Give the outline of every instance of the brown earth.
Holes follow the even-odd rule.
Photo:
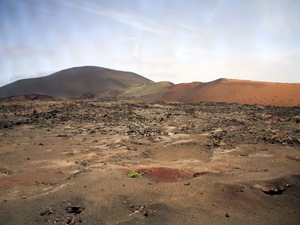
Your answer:
[[[228,79],[219,79],[214,81],[206,83],[197,82],[189,83],[184,83],[172,86],[165,89],[153,97],[158,100],[169,102],[171,101],[186,102],[221,102],[245,104],[254,104],[280,106],[300,106],[300,83],[279,83],[263,82]]]
[[[300,107],[283,107],[213,103],[186,104],[182,103],[144,103],[133,101],[98,101],[94,100],[42,101],[6,101],[0,102],[0,224],[20,225],[35,224],[87,224],[91,225],[132,224],[194,225],[205,224],[299,224],[300,218],[300,127]],[[134,179],[127,176],[132,172],[138,174]]]

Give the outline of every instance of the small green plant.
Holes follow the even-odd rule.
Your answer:
[[[47,124],[52,124],[52,121],[48,120],[43,121]]]
[[[77,142],[76,145],[81,145],[81,143],[79,142]]]
[[[261,119],[260,120],[259,118],[258,123],[263,124],[265,121]]]
[[[38,123],[37,124],[41,126],[45,125],[49,125],[53,123],[52,122],[51,120],[47,120],[39,118],[38,121]]]
[[[128,177],[133,178],[138,178],[142,176],[142,174],[138,172],[133,171],[133,172],[128,173]]]
[[[252,122],[248,122],[247,125],[249,126],[253,126],[256,125]]]

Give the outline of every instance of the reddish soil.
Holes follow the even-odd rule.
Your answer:
[[[7,185],[13,184],[16,183],[24,183],[25,181],[26,180],[11,179],[7,180],[1,180],[0,183],[0,187]]]
[[[157,99],[165,101],[194,102],[221,102],[245,104],[255,104],[279,106],[300,106],[300,83],[281,83],[261,82],[240,80],[228,79],[220,79],[215,81],[204,83],[195,82],[193,83],[186,83],[175,85],[165,90],[157,96]]]
[[[146,177],[156,182],[175,182],[177,181],[189,179],[193,177],[195,173],[193,171],[185,169],[168,168],[164,167],[152,167],[148,168],[140,168],[135,171],[138,172],[142,174]]]

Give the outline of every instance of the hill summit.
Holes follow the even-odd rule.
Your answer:
[[[130,87],[147,83],[152,82],[152,81],[135,73],[119,71],[100,67],[90,66],[85,66],[83,67],[76,67],[60,71],[44,77],[32,78],[20,80],[4,86],[0,88],[0,97],[4,98],[9,96],[33,94],[47,95],[57,97],[78,97],[88,92],[109,97],[113,97],[123,92]]]

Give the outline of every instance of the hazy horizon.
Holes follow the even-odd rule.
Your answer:
[[[2,0],[0,4],[0,87],[17,80],[43,76],[68,68],[89,65],[136,73],[154,81],[169,81],[175,83],[198,81],[207,82],[220,78],[225,78],[260,81],[290,83],[300,83],[300,45],[299,41],[300,31],[300,1],[292,0],[253,0],[249,1],[233,0],[213,0],[209,1],[199,0],[192,1],[174,0],[170,1],[164,0],[157,1],[135,0],[87,1],[73,0],[47,0],[43,1],[33,0]]]

